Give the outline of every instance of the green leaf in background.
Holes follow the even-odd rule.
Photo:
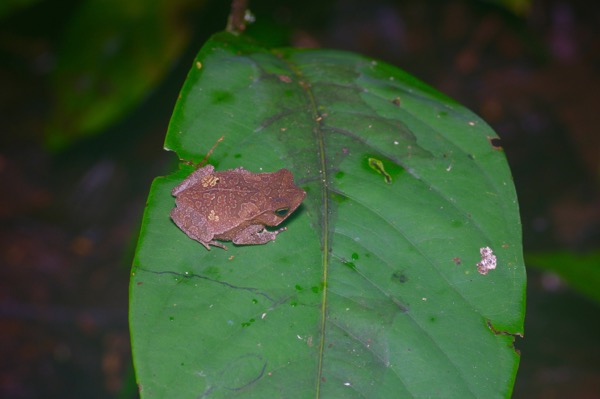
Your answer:
[[[523,16],[528,14],[531,9],[532,5],[532,0],[481,0],[484,2],[490,3],[494,3],[507,9],[517,15]]]
[[[587,254],[579,254],[566,251],[560,252],[535,252],[526,254],[526,263],[539,269],[556,273],[563,279],[574,289],[594,300],[600,303],[600,252],[591,252]]]
[[[96,133],[114,123],[129,111],[161,80],[183,48],[189,36],[187,25],[181,22],[181,16],[192,1],[188,0],[169,1],[165,0],[86,0],[76,12],[66,30],[57,57],[58,63],[52,74],[52,81],[56,93],[55,106],[47,131],[49,145],[55,148],[63,147],[75,138]]]
[[[165,145],[182,159],[198,162],[223,135],[209,160],[219,171],[241,166],[256,173],[288,167],[307,194],[304,204],[284,223],[289,229],[266,245],[206,249],[179,230],[168,217],[175,200],[169,192],[193,170],[189,165],[167,177],[157,177],[152,186],[132,270],[130,301],[130,323],[136,374],[143,398],[243,397],[248,398],[386,398],[394,397],[509,398],[520,358],[513,347],[514,336],[523,334],[525,275],[521,243],[521,229],[515,192],[504,154],[489,142],[496,134],[474,114],[395,67],[356,54],[323,50],[267,49],[225,32],[209,40],[198,55],[173,113]],[[484,276],[477,272],[482,247],[492,247],[499,265]]]
[[[0,20],[4,19],[19,11],[28,7],[40,1],[41,0],[2,0],[0,3]]]

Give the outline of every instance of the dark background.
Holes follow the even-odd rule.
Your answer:
[[[131,112],[98,135],[76,140],[60,151],[50,151],[44,144],[45,125],[53,111],[54,88],[49,83],[64,27],[82,1],[39,1],[0,22],[0,389],[1,398],[86,398],[135,397],[127,320],[129,268],[148,189],[153,178],[175,167],[176,157],[161,149],[173,105],[193,58],[208,36],[224,27],[229,9],[225,1],[201,2],[183,21],[194,30],[191,39],[164,79]],[[533,1],[528,12],[518,15],[490,1],[277,1],[253,1],[251,7],[259,22],[249,32],[266,39],[287,38],[292,45],[346,49],[379,58],[399,66],[477,112],[498,132],[510,163],[520,201],[526,251],[560,249],[579,252],[600,248],[600,116],[600,2],[588,1]],[[513,398],[600,398],[600,306],[572,290],[555,275],[528,267],[526,335],[515,344],[523,352]]]

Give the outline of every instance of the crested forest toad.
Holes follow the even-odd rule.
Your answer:
[[[267,231],[265,226],[277,226],[296,210],[306,195],[305,191],[295,185],[290,171],[286,169],[271,173],[253,173],[241,167],[235,169],[215,172],[213,165],[208,165],[193,172],[180,184],[172,190],[172,195],[176,197],[176,207],[172,209],[170,215],[177,226],[191,238],[199,242],[210,250],[210,245],[226,248],[223,244],[214,240],[231,241],[235,244],[245,245],[264,244],[275,239],[278,234],[287,228],[282,228],[275,231]]]

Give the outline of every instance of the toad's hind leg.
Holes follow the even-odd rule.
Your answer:
[[[210,245],[218,246],[226,249],[223,245],[217,242],[213,241],[213,235],[207,233],[205,228],[206,224],[206,218],[196,213],[193,218],[189,211],[185,211],[178,207],[176,207],[171,210],[170,214],[171,218],[179,228],[191,238],[199,242],[209,250],[210,250]]]

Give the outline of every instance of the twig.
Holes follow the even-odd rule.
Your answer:
[[[224,138],[224,136],[221,136],[215,143],[213,146],[205,156],[198,164],[196,168],[200,168],[204,166],[208,161],[208,159],[214,150],[217,146]]]
[[[248,0],[232,0],[231,9],[226,30],[233,33],[240,33],[244,31],[246,27],[246,14],[248,7]]]

